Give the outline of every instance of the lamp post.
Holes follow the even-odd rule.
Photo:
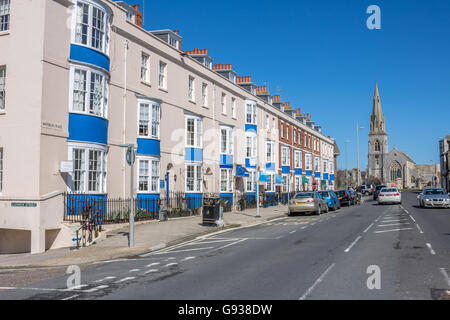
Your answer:
[[[120,147],[128,148],[127,149],[126,156],[126,160],[128,164],[129,164],[131,168],[130,177],[130,203],[129,226],[129,247],[132,248],[134,247],[134,205],[133,201],[134,191],[133,185],[134,187],[134,164],[136,157],[135,149],[134,144],[121,144]]]
[[[346,189],[348,189],[348,171],[347,167],[348,169],[347,162],[347,144],[351,141],[347,140],[345,142],[345,168],[346,184]]]
[[[358,187],[360,184],[360,177],[359,160],[359,130],[361,130],[365,128],[363,127],[359,127],[358,122],[356,123],[356,127],[357,145],[357,181]]]

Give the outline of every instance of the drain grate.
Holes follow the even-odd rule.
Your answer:
[[[434,300],[450,300],[450,290],[446,289],[433,289],[432,287],[431,292],[431,298]]]

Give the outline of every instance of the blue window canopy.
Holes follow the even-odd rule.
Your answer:
[[[249,173],[247,169],[241,166],[236,166],[236,176],[239,177],[249,177]]]
[[[270,178],[269,175],[264,173],[260,172],[259,177],[259,181],[262,182],[270,182]]]
[[[284,183],[284,181],[283,176],[279,175],[275,175],[275,184],[279,185],[283,185]]]

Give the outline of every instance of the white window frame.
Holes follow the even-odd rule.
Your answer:
[[[255,158],[257,154],[257,135],[253,134],[246,134],[246,157],[249,158]],[[250,145],[249,143],[250,140]]]
[[[289,140],[289,124],[286,124],[286,140]]]
[[[5,32],[9,30],[10,24],[10,0],[0,0],[0,32]]]
[[[323,172],[326,173],[328,169],[327,162],[327,160],[323,160]]]
[[[284,166],[290,166],[290,148],[286,146],[282,146],[281,149],[281,165]]]
[[[201,193],[202,191],[203,186],[202,169],[202,164],[200,163],[189,163],[185,164],[185,192],[194,193]],[[191,166],[193,167],[193,180],[192,182],[193,190],[188,190],[188,167],[192,167]]]
[[[206,83],[202,83],[202,106],[207,107],[208,107],[208,85]]]
[[[227,114],[226,105],[226,94],[224,93],[222,93],[221,98],[221,111],[223,115],[226,115]]]
[[[143,138],[160,139],[160,103],[154,100],[148,99],[138,99],[137,118],[138,119],[137,126],[137,134],[138,138]],[[148,105],[148,119],[141,119],[142,115],[141,110],[144,105]],[[141,133],[141,125],[145,125],[145,121],[147,126],[147,135]]]
[[[160,191],[160,159],[156,157],[140,156],[136,157],[137,166],[137,170],[136,187],[137,193],[154,194],[158,194]],[[147,175],[141,175],[141,166],[144,161],[148,161],[148,173]],[[142,176],[147,177],[147,190],[139,188],[142,186],[140,184]],[[156,181],[156,185],[153,185],[153,181]]]
[[[269,182],[266,182],[265,189],[266,192],[275,192],[275,174],[273,173],[267,173],[265,174],[269,176]]]
[[[231,110],[232,112],[232,118],[236,119],[236,98],[232,98]]]
[[[256,173],[258,173],[254,170],[248,170],[249,174],[249,177],[246,177],[245,180],[245,188],[246,192],[255,192],[256,182]],[[250,181],[251,185],[251,188],[248,188],[249,184]]]
[[[189,101],[194,102],[195,102],[195,78],[191,76],[189,76],[188,81],[188,95]]]
[[[232,193],[233,191],[233,169],[231,168],[220,168],[220,192],[225,193]]]
[[[158,81],[158,86],[160,89],[167,90],[167,64],[161,61],[160,61],[159,65],[158,74],[159,74]]]
[[[281,138],[284,138],[285,128],[283,120],[282,122],[281,120],[280,124]]]
[[[294,167],[297,168],[302,168],[302,155],[300,150],[294,150]]]
[[[72,43],[92,49],[108,55],[109,49],[110,28],[109,25],[110,17],[110,13],[109,9],[105,6],[101,6],[100,2],[89,0],[77,0],[73,7],[72,22]],[[87,24],[81,23],[87,27],[86,34],[86,43],[83,43],[83,40],[78,39],[79,35],[80,28],[78,26],[78,9],[80,4],[87,5],[88,9],[88,15]],[[103,24],[103,28],[99,28],[93,24],[94,13],[94,9],[98,11],[103,14],[103,21],[99,22]],[[98,48],[92,44],[95,36],[95,31],[103,34]]]
[[[3,156],[4,154],[4,150],[1,146],[0,148],[0,195],[2,194],[3,188],[3,171],[4,173],[3,165],[4,161]]]
[[[246,104],[246,114],[245,123],[247,124],[251,124],[255,125],[257,124],[256,109],[256,103],[247,101]]]
[[[233,155],[234,143],[233,138],[234,140],[233,133],[233,128],[228,126],[220,126],[220,154],[231,155]],[[225,131],[225,142],[224,140],[223,131]],[[224,145],[225,146],[225,150],[223,150]]]
[[[266,161],[270,163],[274,163],[275,161],[275,146],[274,141],[272,141],[268,140],[267,142],[266,140]],[[270,153],[269,154],[269,149],[270,149]],[[269,147],[270,145],[270,148]]]
[[[5,110],[6,104],[6,66],[0,66],[0,112]]]
[[[195,148],[203,148],[203,127],[202,118],[196,116],[186,115],[185,118],[185,138],[186,136],[185,143],[186,147]],[[193,120],[193,130],[194,128],[193,135],[194,144],[189,143],[188,134],[188,124],[189,120]]]
[[[296,175],[295,178],[295,192],[299,192],[303,191],[303,189],[302,176],[298,175]]]
[[[320,157],[315,156],[314,159],[314,172],[321,172]]]
[[[149,82],[150,84],[150,56],[147,54],[143,52],[141,54],[141,81],[142,81],[148,84]]]
[[[291,191],[289,187],[290,179],[290,175],[286,174],[282,174],[283,180],[282,188],[282,192],[289,192]]]
[[[69,100],[69,111],[72,113],[79,113],[104,118],[108,118],[108,105],[109,83],[109,78],[108,74],[97,69],[90,68],[85,66],[77,65],[71,65],[70,69]],[[78,110],[74,109],[74,92],[76,88],[75,85],[75,75],[77,71],[86,73],[84,93],[84,101],[83,110]],[[101,88],[102,90],[101,104],[99,108],[99,112],[91,112],[90,108],[91,100],[91,95],[94,94],[91,82],[93,76],[101,76],[102,78]]]
[[[311,171],[313,170],[312,165],[312,154],[308,153],[306,153],[305,156],[305,170],[311,170]]]
[[[68,145],[68,161],[74,161],[73,156],[73,150],[75,149],[84,151],[83,167],[81,171],[83,176],[83,187],[78,190],[74,190],[74,174],[73,172],[69,174],[70,177],[68,185],[68,191],[76,193],[95,194],[103,194],[107,193],[107,147],[95,144],[81,143],[76,143],[70,142]],[[99,152],[101,155],[99,176],[98,178],[99,190],[89,190],[89,161],[90,151]],[[75,163],[74,166],[75,169]]]

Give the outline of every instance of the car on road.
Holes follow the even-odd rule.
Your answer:
[[[349,190],[343,189],[345,190],[340,190],[336,192],[336,196],[337,195],[339,200],[340,200],[341,205],[345,205],[349,206],[352,205],[352,197]]]
[[[328,208],[334,211],[335,211],[340,208],[340,200],[332,190],[328,190],[326,191],[320,191],[318,192],[321,197],[327,202]]]
[[[288,214],[289,216],[295,213],[315,213],[319,215],[322,213],[329,211],[328,207],[328,203],[320,196],[318,192],[301,192],[296,194],[289,202],[288,207]]]
[[[357,192],[358,192],[367,196],[368,195],[372,195],[374,191],[374,186],[370,184],[363,184],[357,188]]]
[[[434,207],[445,208],[450,208],[450,198],[448,194],[446,194],[445,190],[441,188],[424,188],[422,192],[418,196],[419,202],[419,206],[422,208]]]
[[[379,193],[382,188],[386,188],[388,186],[384,185],[377,185],[375,188],[375,190],[373,194],[373,200],[377,200],[378,196]]]
[[[378,204],[393,203],[401,204],[402,202],[401,198],[401,194],[397,188],[395,187],[391,187],[387,188],[382,188],[379,193],[377,198]]]

